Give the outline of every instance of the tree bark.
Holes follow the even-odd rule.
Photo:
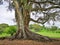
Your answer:
[[[15,36],[15,39],[31,39],[31,40],[38,40],[38,41],[51,41],[51,39],[49,37],[44,36],[34,33],[29,30],[29,22],[30,20],[29,20],[30,19],[30,16],[27,14],[28,13],[28,10],[26,10],[24,11],[24,25],[22,25],[22,27],[21,26],[20,24],[23,24],[23,23],[19,22],[22,21],[22,19],[20,21],[19,18],[22,18],[20,17],[18,18],[18,15],[15,15],[16,16],[17,24],[18,25],[18,29],[16,33],[14,36]],[[23,29],[24,28],[24,30]],[[17,12],[16,12],[17,13]],[[23,27],[24,26],[24,27]],[[23,28],[22,28],[23,27]]]
[[[15,16],[18,28],[17,32],[16,33],[13,37],[13,39],[29,39],[42,41],[51,41],[51,39],[45,36],[40,35],[32,32],[29,30],[29,26],[30,18],[29,11],[26,9],[23,10],[23,16],[19,7],[19,6],[18,2],[15,0],[14,0],[15,8]]]

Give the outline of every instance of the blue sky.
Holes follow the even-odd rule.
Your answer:
[[[7,6],[8,6],[7,2],[4,2],[3,5],[0,5],[0,23],[6,23],[10,25],[14,25],[16,23],[12,20],[15,19],[15,15],[14,17],[15,13],[14,10],[12,12],[8,10]],[[59,27],[60,27],[60,23],[58,22],[59,21],[55,22],[55,25]],[[46,24],[48,23],[44,24],[47,26],[51,26],[52,25],[52,21],[50,22],[51,24],[49,25]],[[34,18],[34,16],[30,16],[33,18]],[[33,22],[29,23],[32,24],[33,24]]]

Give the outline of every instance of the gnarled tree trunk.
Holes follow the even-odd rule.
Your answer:
[[[29,11],[26,9],[24,9],[23,13],[25,14],[23,15],[22,16],[21,10],[20,10],[18,2],[15,0],[14,0],[15,8],[15,15],[18,28],[18,29],[16,33],[13,37],[16,39],[29,39],[42,41],[51,41],[51,39],[47,37],[34,33],[29,30],[29,24],[30,18]]]

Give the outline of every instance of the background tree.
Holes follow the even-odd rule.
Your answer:
[[[14,36],[11,38],[16,39],[14,38],[22,39],[20,38],[25,39],[30,39],[43,41],[46,40],[47,41],[51,41],[51,39],[45,36],[40,35],[32,32],[29,30],[29,22],[32,21],[38,23],[43,24],[50,21],[51,19],[53,22],[59,20],[60,18],[59,19],[60,15],[59,16],[60,8],[60,1],[58,0],[4,0],[9,2],[9,7],[10,11],[12,7],[13,6],[15,10],[15,16],[18,28],[18,30]],[[32,15],[35,16],[35,19],[30,17],[30,13],[34,14]],[[41,16],[42,13],[43,16]],[[31,12],[36,12],[34,13]],[[38,16],[38,14],[39,14],[39,15]]]

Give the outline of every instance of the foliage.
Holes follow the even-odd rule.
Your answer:
[[[4,33],[11,34],[12,35],[16,32],[17,28],[16,26],[11,26],[7,27],[4,31]]]
[[[8,36],[12,35],[16,32],[17,28],[17,26],[16,25],[12,26],[10,26],[7,24],[3,24],[5,23],[1,24],[0,25],[0,37]]]
[[[30,25],[31,32],[32,31],[39,34],[46,36],[48,36],[54,38],[59,38],[60,36],[57,35],[60,35],[60,28],[55,27],[57,26],[53,26],[50,28],[46,28],[48,27],[41,26],[37,24],[34,24]],[[17,30],[17,26],[15,25],[13,26],[6,26],[3,31],[0,35],[0,37],[4,37],[13,35],[16,31]],[[2,27],[3,29],[3,24]],[[53,31],[53,29],[54,29],[54,30]],[[47,34],[47,32],[48,32],[48,33]]]
[[[55,26],[52,26],[50,30],[55,31],[59,28]]]
[[[46,32],[44,31],[49,32],[55,32],[59,33],[60,32],[60,28],[59,28],[55,26],[51,26],[51,28],[43,26],[41,26],[37,24],[32,24],[31,26],[30,24],[30,29],[35,32],[37,31],[38,32]]]
[[[0,25],[1,27],[5,28],[9,26],[8,24],[3,23],[1,24]]]
[[[0,34],[6,33],[4,34],[9,34],[13,35],[16,31],[17,30],[17,26],[16,25],[14,26],[10,26],[7,24],[3,24],[5,23],[1,24],[0,25]]]
[[[1,24],[0,25],[0,34],[4,32],[2,31],[6,30],[4,29],[10,26],[7,24],[3,24],[5,23]]]
[[[57,30],[54,32],[59,33],[60,33],[60,30]]]
[[[7,37],[11,36],[11,34],[3,33],[1,35],[0,33],[0,37]]]
[[[39,24],[31,24],[30,27],[30,29],[32,29],[38,32],[39,32],[43,31],[41,32],[48,31],[51,29],[44,26],[40,26]]]
[[[38,24],[31,24],[30,27],[30,29],[34,29],[36,31],[40,31],[42,28],[43,27]]]

